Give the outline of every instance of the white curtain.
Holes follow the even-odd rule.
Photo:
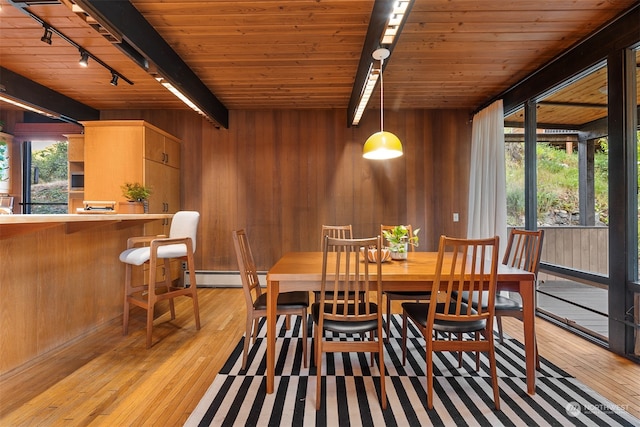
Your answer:
[[[500,239],[500,258],[503,255],[507,240],[506,207],[506,186],[504,132],[503,101],[498,100],[475,115],[473,119],[470,171],[468,217],[467,238],[486,238],[498,235]]]

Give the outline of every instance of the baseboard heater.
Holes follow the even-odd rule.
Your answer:
[[[239,271],[220,271],[196,270],[195,274],[196,276],[196,282],[198,287],[242,287],[241,277]],[[266,277],[267,271],[258,272],[258,276],[260,283],[264,286],[266,286]],[[186,285],[190,285],[190,276],[187,270],[184,273],[184,281]]]

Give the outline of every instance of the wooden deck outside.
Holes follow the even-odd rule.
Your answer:
[[[608,340],[608,290],[560,277],[541,271],[538,276],[537,307],[545,312],[551,313],[556,319],[606,341]],[[597,274],[608,275],[609,268],[608,257],[608,227],[555,226],[553,227],[541,227],[545,232],[541,258],[541,262],[557,265]]]
[[[604,340],[608,340],[608,290],[571,281],[547,281],[538,284],[537,307],[562,319],[568,324],[591,331]],[[573,305],[562,300],[572,301],[578,305]]]

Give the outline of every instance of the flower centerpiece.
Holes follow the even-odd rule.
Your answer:
[[[419,239],[418,234],[420,230],[419,228],[414,230],[412,234],[409,233],[409,229],[403,225],[397,225],[391,230],[383,230],[383,237],[388,241],[388,246],[391,252],[391,259],[407,259],[408,245],[412,245],[416,247],[419,245]]]
[[[122,194],[128,201],[120,204],[119,209],[121,213],[125,210],[129,213],[146,213],[148,210],[148,203],[147,201],[152,192],[151,188],[143,185],[137,182],[132,183],[130,182],[126,182],[121,186]],[[127,203],[132,206],[126,207]],[[140,207],[142,208],[142,212],[140,212]]]

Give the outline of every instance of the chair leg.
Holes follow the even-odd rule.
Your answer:
[[[374,365],[375,360],[374,359],[374,352],[371,352],[370,355],[370,366],[373,367]],[[376,332],[374,331],[370,331],[370,341],[374,341],[375,340]],[[366,334],[363,337],[363,341],[366,336]],[[379,340],[382,340],[382,337],[379,337]]]
[[[476,371],[479,371],[480,369],[480,352],[478,351],[477,350],[475,355],[476,363]],[[475,334],[475,339],[476,341],[480,340],[480,334],[481,333],[477,332]],[[487,339],[490,339],[490,337],[487,337]]]
[[[171,272],[170,259],[165,257],[164,262],[164,273],[165,277],[164,284],[167,292],[171,292]],[[175,320],[176,316],[175,311],[174,297],[169,299],[169,304],[171,316],[171,320]]]
[[[147,302],[146,306],[147,312],[147,316],[146,327],[147,331],[146,336],[146,345],[149,349],[152,345],[152,336],[154,313],[154,308],[156,301],[156,276],[157,266],[154,258],[152,256],[149,266],[148,283]]]
[[[401,345],[402,347],[402,365],[404,366],[406,363],[406,352],[407,330],[407,315],[405,311],[403,309],[402,335],[402,341]]]
[[[496,410],[500,410],[500,404],[499,389],[497,373],[494,342],[492,335],[486,335],[489,342],[489,356],[490,370],[492,381],[494,400]],[[493,331],[487,331],[487,333],[492,332]]]
[[[130,310],[129,296],[131,292],[132,272],[132,264],[125,264],[125,287],[124,296],[123,327],[123,335],[128,335],[128,329]]]
[[[153,306],[150,306],[147,311],[146,334],[146,345],[149,349],[152,345],[152,341],[153,319]]]
[[[301,313],[301,326],[303,330],[302,332],[303,342],[303,362],[304,368],[307,368],[307,313],[306,309],[303,309]]]
[[[391,313],[391,299],[387,294],[386,296],[386,333],[385,342],[389,342],[390,333]]]
[[[381,406],[383,410],[387,410],[387,399],[385,385],[385,375],[384,352],[384,346],[383,337],[378,335],[378,342],[379,346],[378,348],[379,362],[380,380],[381,402]],[[380,335],[382,334],[382,327],[379,328]]]
[[[317,327],[316,329],[315,339],[316,345],[316,379],[317,383],[316,388],[316,410],[319,410],[321,406],[321,381],[322,379],[321,368],[322,348],[321,350],[322,342],[322,338],[319,332]]]
[[[427,405],[428,409],[433,409],[433,346],[432,337],[425,337],[426,341],[426,366],[427,396]]]
[[[194,316],[196,328],[196,330],[200,330],[201,326],[200,321],[199,310],[199,306],[197,294],[197,287],[195,269],[195,264],[192,251],[187,257],[187,262],[189,270],[190,282],[191,297],[193,301]]]
[[[314,364],[317,368],[318,362],[318,348],[317,339],[319,331],[318,325],[314,323],[314,350],[314,355],[313,353],[314,360]]]
[[[252,336],[252,343],[255,344],[257,336],[257,332],[259,323],[258,324],[258,319],[254,319],[253,323],[254,321]]]
[[[250,338],[252,334],[252,327],[253,321],[249,312],[246,321],[246,328],[243,349],[243,356],[242,369],[245,370],[248,356],[248,350]]]
[[[500,344],[503,344],[503,331],[501,318],[502,317],[497,315],[495,317],[498,329],[499,335]]]

